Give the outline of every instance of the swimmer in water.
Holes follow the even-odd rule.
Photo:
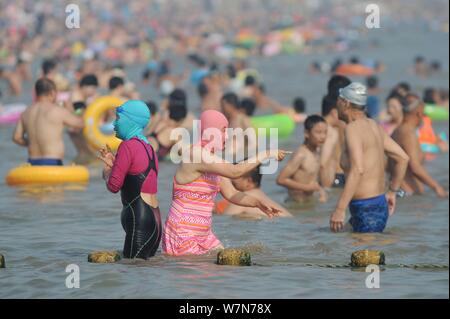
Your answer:
[[[387,97],[386,102],[387,106],[386,113],[386,117],[389,117],[389,120],[383,121],[379,124],[390,137],[394,131],[400,126],[403,120],[402,102],[404,97],[394,91]]]
[[[122,141],[115,156],[109,148],[101,149],[99,158],[104,162],[103,176],[108,190],[114,193],[121,192],[121,199],[123,206],[121,217],[121,222],[126,234],[123,252],[124,258],[135,258],[146,259],[155,255],[161,239],[162,231],[161,219],[157,194],[158,161],[154,151],[147,139],[143,134],[143,130],[147,125],[150,119],[150,111],[144,102],[136,100],[129,100],[116,109],[116,120],[114,124],[114,129],[118,138]]]
[[[71,128],[75,131],[81,131],[84,126],[83,120],[65,108],[61,107],[56,104],[57,89],[55,84],[51,79],[43,78],[37,81],[35,85],[36,102],[25,110],[21,115],[20,119],[14,131],[13,141],[17,144],[28,148],[28,162],[32,165],[63,165],[64,151],[64,142],[63,135],[65,127]]]
[[[289,197],[296,202],[301,203],[306,203],[310,202],[314,193],[318,193],[320,202],[325,202],[327,199],[326,191],[319,185],[318,181],[320,166],[320,148],[324,143],[326,139],[328,126],[324,118],[317,115],[311,115],[305,120],[304,127],[305,141],[293,155],[279,175],[277,179],[278,184],[287,188],[289,193]]]
[[[198,144],[189,146],[190,154],[182,154],[185,159],[178,168],[173,179],[173,195],[171,207],[165,225],[162,244],[163,252],[169,255],[177,256],[190,254],[197,255],[205,254],[213,250],[222,249],[223,245],[212,231],[212,213],[217,193],[221,192],[224,198],[237,205],[248,207],[257,207],[270,217],[278,215],[279,211],[264,201],[258,199],[236,190],[230,180],[240,177],[260,165],[261,161],[273,157],[280,161],[286,156],[284,151],[263,151],[256,157],[235,165],[225,161],[214,152],[221,152],[224,148],[226,140],[226,131],[228,127],[228,121],[222,113],[214,110],[209,110],[202,113],[200,117],[200,140]],[[194,154],[195,158],[188,158]],[[208,133],[214,133],[212,136]]]
[[[402,148],[389,137],[376,122],[366,116],[366,103],[367,99],[366,86],[355,82],[340,90],[338,101],[338,114],[340,119],[346,122],[344,150],[341,163],[346,175],[346,184],[335,209],[330,218],[330,227],[332,231],[337,232],[343,229],[347,206],[350,208],[351,217],[350,222],[354,232],[383,232],[389,216],[395,212],[396,197],[405,174],[409,158]],[[386,154],[392,161],[393,165],[392,174],[388,192],[385,194],[385,158]]]
[[[287,210],[277,203],[275,201],[271,200],[269,196],[262,191],[261,186],[262,175],[260,172],[260,166],[258,166],[240,178],[234,179],[232,181],[233,186],[239,191],[251,196],[255,198],[268,203],[273,207],[280,211],[278,217],[293,217]],[[223,214],[226,215],[231,215],[235,216],[240,215],[250,216],[260,218],[267,218],[267,214],[266,214],[258,208],[250,207],[246,207],[240,206],[232,203],[228,205]]]
[[[424,114],[424,104],[419,97],[413,94],[408,94],[405,99],[405,103],[403,107],[403,111],[404,115],[402,124],[396,129],[392,135],[392,138],[403,148],[410,158],[405,178],[402,184],[402,189],[408,194],[424,194],[424,184],[431,188],[440,198],[447,198],[448,194],[439,183],[432,178],[423,165],[424,155],[421,149],[418,137],[416,133],[417,129],[421,125]]]

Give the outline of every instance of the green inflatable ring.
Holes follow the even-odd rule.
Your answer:
[[[274,128],[278,129],[278,137],[281,138],[289,137],[294,131],[296,126],[294,120],[289,116],[285,114],[272,114],[270,115],[255,116],[251,118],[251,122],[253,126],[256,130],[256,134],[258,134],[258,128],[266,129],[265,134],[267,137],[270,133],[270,128]]]
[[[426,104],[425,107],[425,115],[431,118],[432,120],[437,121],[442,121],[449,120],[449,113],[447,109],[443,107],[431,104]]]

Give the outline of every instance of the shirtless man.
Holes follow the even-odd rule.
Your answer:
[[[349,206],[351,215],[350,223],[354,232],[382,232],[386,225],[388,217],[394,213],[396,201],[396,196],[406,172],[409,158],[399,145],[392,140],[374,120],[367,118],[365,111],[367,98],[366,86],[355,82],[340,90],[338,101],[338,114],[340,119],[347,123],[345,131],[345,142],[342,163],[346,176],[345,186],[334,212],[330,218],[330,227],[333,232],[343,230],[345,217],[345,211]],[[385,177],[384,168],[385,154],[393,161],[393,172],[388,191],[385,195]]]
[[[201,83],[198,88],[198,90],[201,100],[201,111],[212,110],[220,110],[220,103],[223,93],[221,85],[219,76],[211,73],[204,77]]]
[[[245,134],[247,129],[253,130],[249,117],[245,113],[241,111],[240,107],[240,103],[239,99],[237,95],[233,93],[228,93],[222,96],[221,105],[223,113],[227,118],[229,122],[229,127],[233,129],[242,129],[244,133],[244,140],[239,140],[237,136],[234,135],[232,141],[230,138],[230,143],[233,143],[233,155],[237,157],[234,161],[239,162],[245,158],[248,158],[249,154],[248,155],[249,150],[255,150],[256,154],[257,139],[256,141],[256,132],[253,131],[255,134],[248,130],[249,134]]]
[[[279,211],[279,217],[293,217],[287,210],[277,203],[273,201],[270,197],[263,192],[260,187],[261,185],[262,175],[260,172],[260,167],[258,166],[248,173],[240,178],[234,179],[232,181],[233,186],[239,191],[251,196],[262,201],[266,202],[271,205]],[[268,216],[262,211],[258,208],[250,207],[245,207],[230,203],[227,207],[224,212],[225,215],[235,215],[248,216],[260,218],[264,218]]]
[[[280,173],[277,180],[277,184],[288,188],[290,198],[299,203],[306,203],[310,201],[314,193],[318,192],[320,196],[319,201],[326,202],[326,193],[322,187],[318,184],[318,178],[320,167],[320,147],[324,144],[327,134],[327,123],[323,117],[316,115],[311,115],[306,120],[304,124],[305,132],[305,141],[294,154]]]
[[[328,95],[322,99],[322,115],[327,123],[328,125],[327,136],[321,152],[320,165],[320,182],[322,186],[326,188],[335,187],[344,188],[345,180],[345,176],[340,164],[340,159],[342,151],[343,138],[341,138],[340,129],[340,122],[336,106],[336,99]]]
[[[13,134],[13,141],[17,144],[28,148],[28,162],[32,165],[62,165],[62,161],[64,157],[64,144],[63,139],[64,125],[76,130],[81,130],[84,125],[83,120],[66,109],[55,104],[56,100],[57,92],[54,82],[49,79],[43,78],[36,81],[35,88],[37,99],[36,103],[27,108],[22,114]]]
[[[430,176],[423,165],[424,155],[421,149],[419,141],[416,132],[417,128],[420,127],[424,113],[424,104],[419,97],[413,94],[407,94],[405,100],[403,107],[403,122],[393,133],[392,138],[403,148],[410,158],[405,178],[402,184],[402,189],[408,194],[420,194],[424,193],[424,184],[431,188],[439,197],[444,198],[448,197],[448,193],[444,190],[442,186]]]

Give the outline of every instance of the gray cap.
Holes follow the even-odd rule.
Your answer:
[[[343,88],[339,89],[339,96],[344,99],[352,103],[353,104],[361,106],[366,106],[367,98],[367,93],[366,86],[360,83],[356,82],[353,82],[347,86]]]

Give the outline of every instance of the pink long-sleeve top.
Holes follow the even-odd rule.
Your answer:
[[[149,163],[148,157],[150,156],[151,160],[155,161],[155,166],[158,171],[158,160],[150,144],[142,142],[136,138],[133,138],[122,142],[119,147],[116,155],[114,164],[111,173],[107,182],[107,187],[110,192],[117,193],[122,188],[126,175],[137,175],[143,173],[147,170]],[[157,172],[151,169],[142,186],[141,192],[151,194],[157,194]],[[144,149],[144,145],[148,152],[149,156]]]

